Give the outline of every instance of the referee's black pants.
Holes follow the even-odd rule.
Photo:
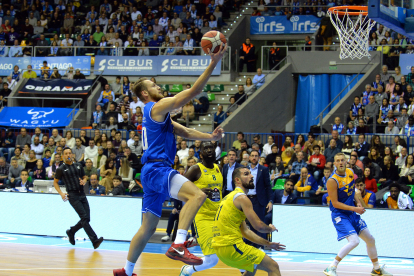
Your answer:
[[[70,203],[80,217],[80,221],[74,226],[69,229],[74,235],[79,229],[83,228],[87,234],[91,242],[95,242],[98,238],[96,234],[92,228],[89,223],[90,221],[90,210],[88,202],[86,196],[82,191],[82,193],[78,192],[73,192],[69,191],[68,194]]]
[[[261,205],[256,195],[250,196],[249,194],[248,196],[252,203],[254,212],[255,212],[260,219],[260,220],[264,222],[265,220],[266,210],[266,206]],[[251,222],[247,222],[248,226],[249,226],[251,231],[252,231],[259,236],[266,240],[267,240],[267,233],[261,233],[256,230],[250,223]],[[260,245],[259,245],[245,239],[246,244],[248,244],[257,248],[260,248],[264,246]]]

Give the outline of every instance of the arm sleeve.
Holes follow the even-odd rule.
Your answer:
[[[80,176],[81,180],[85,175],[85,172],[83,167],[78,163],[77,163],[80,167]]]
[[[61,180],[62,176],[62,171],[61,167],[60,167],[56,169],[55,178],[56,179]],[[52,166],[49,172],[50,177],[52,174],[51,175],[52,170]]]

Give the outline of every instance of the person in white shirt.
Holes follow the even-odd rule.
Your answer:
[[[33,144],[31,144],[31,150],[33,150],[34,151],[36,155],[36,159],[42,159],[42,158],[44,147],[41,143],[40,145],[40,140],[38,136],[35,136],[33,142]]]
[[[266,143],[263,147],[263,153],[266,157],[267,155],[272,153],[271,148],[274,143],[274,141],[273,137],[269,135],[268,138],[268,143]]]
[[[128,147],[131,147],[135,142],[134,138],[136,134],[135,131],[130,131],[129,134],[129,140],[127,142]]]
[[[141,15],[142,17],[142,13],[139,11],[137,11],[137,9],[134,5],[132,8],[131,19],[133,20],[137,20],[138,15]]]
[[[73,45],[73,41],[70,37],[69,33],[68,33],[66,34],[65,35],[65,39],[61,41],[61,45],[59,46],[62,46],[61,51],[62,55],[67,56],[69,56],[71,52],[71,48],[68,48],[68,47]]]
[[[9,89],[11,89],[13,91],[14,88],[16,84],[16,80],[14,78],[13,80],[11,76],[7,76],[7,81]]]
[[[135,114],[136,112],[136,107],[140,106],[142,111],[143,110],[145,105],[142,101],[138,100],[137,96],[134,93],[132,96],[132,100],[133,100],[130,104],[130,112],[132,109],[132,113]]]
[[[184,47],[183,48],[185,55],[193,55],[195,54],[194,41],[191,37],[191,35],[189,34],[187,34],[187,38],[184,43]]]
[[[177,151],[177,154],[179,158],[180,162],[181,163],[184,158],[189,156],[189,148],[188,150],[186,141],[182,141],[180,145],[181,145],[181,150]]]
[[[168,21],[169,17],[168,19],[167,14],[166,12],[163,12],[163,17],[159,19],[159,25],[161,25],[164,29],[167,25],[168,27]]]
[[[84,160],[89,159],[93,160],[94,157],[98,155],[98,149],[95,145],[95,143],[93,139],[92,138],[89,142],[89,146],[85,148],[84,159]]]

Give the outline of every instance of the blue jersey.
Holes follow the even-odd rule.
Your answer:
[[[176,152],[176,143],[174,133],[174,128],[170,117],[170,113],[167,114],[165,120],[162,122],[158,122],[154,120],[151,116],[151,111],[156,102],[150,102],[145,105],[144,109],[142,125],[142,141],[143,149],[144,153],[142,159],[142,163],[144,164],[150,160],[159,160],[161,159],[173,164],[175,158]]]
[[[343,176],[336,174],[336,170],[332,174],[329,179],[333,179],[337,182],[338,188],[338,201],[347,205],[351,206],[355,206],[354,203],[355,186],[354,175],[352,170],[348,168],[346,168],[345,175]],[[333,207],[332,202],[330,202],[329,207],[330,205],[330,209],[333,213],[335,211],[348,214],[353,212],[344,210],[340,209],[337,209]]]

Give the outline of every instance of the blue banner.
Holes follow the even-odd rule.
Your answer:
[[[103,75],[107,75],[152,76],[162,75],[181,76],[185,75],[196,76],[200,76],[211,62],[211,56],[160,56],[138,57],[123,57],[101,56],[95,56],[95,65],[98,70],[104,70]],[[221,60],[214,70],[212,75],[220,75],[221,67]]]
[[[410,72],[411,74],[411,68],[414,64],[414,55],[410,54],[400,54],[399,63],[400,68],[401,66],[401,74],[406,75],[408,75]],[[407,79],[406,81],[408,82],[409,80]],[[391,67],[390,70],[393,70]]]
[[[15,65],[19,66],[19,69],[26,69],[29,64],[30,66],[32,58],[30,57],[2,57],[0,60],[0,76],[7,76],[11,74]]]
[[[44,108],[22,107],[4,107],[0,114],[0,126],[34,128],[38,127],[42,128],[53,127],[64,127],[68,126],[71,121],[73,114],[68,117],[69,113],[74,109],[68,108]]]
[[[250,17],[250,34],[297,34],[314,33],[319,27],[318,23],[322,20],[316,16],[310,15],[294,15],[288,20],[286,16],[266,16]]]
[[[43,65],[43,61],[47,61],[49,67],[52,69],[55,67],[59,70],[59,73],[63,76],[66,72],[69,67],[73,67],[75,70],[79,68],[84,75],[90,75],[90,71],[85,70],[91,70],[91,56],[65,56],[63,57],[32,57],[32,63],[33,69],[40,69]],[[35,71],[39,75],[40,71]]]
[[[80,95],[84,95],[88,94],[91,89],[94,80],[88,79],[54,79],[50,80],[36,79],[29,79],[25,85],[20,89],[19,93],[48,94],[63,94]]]

